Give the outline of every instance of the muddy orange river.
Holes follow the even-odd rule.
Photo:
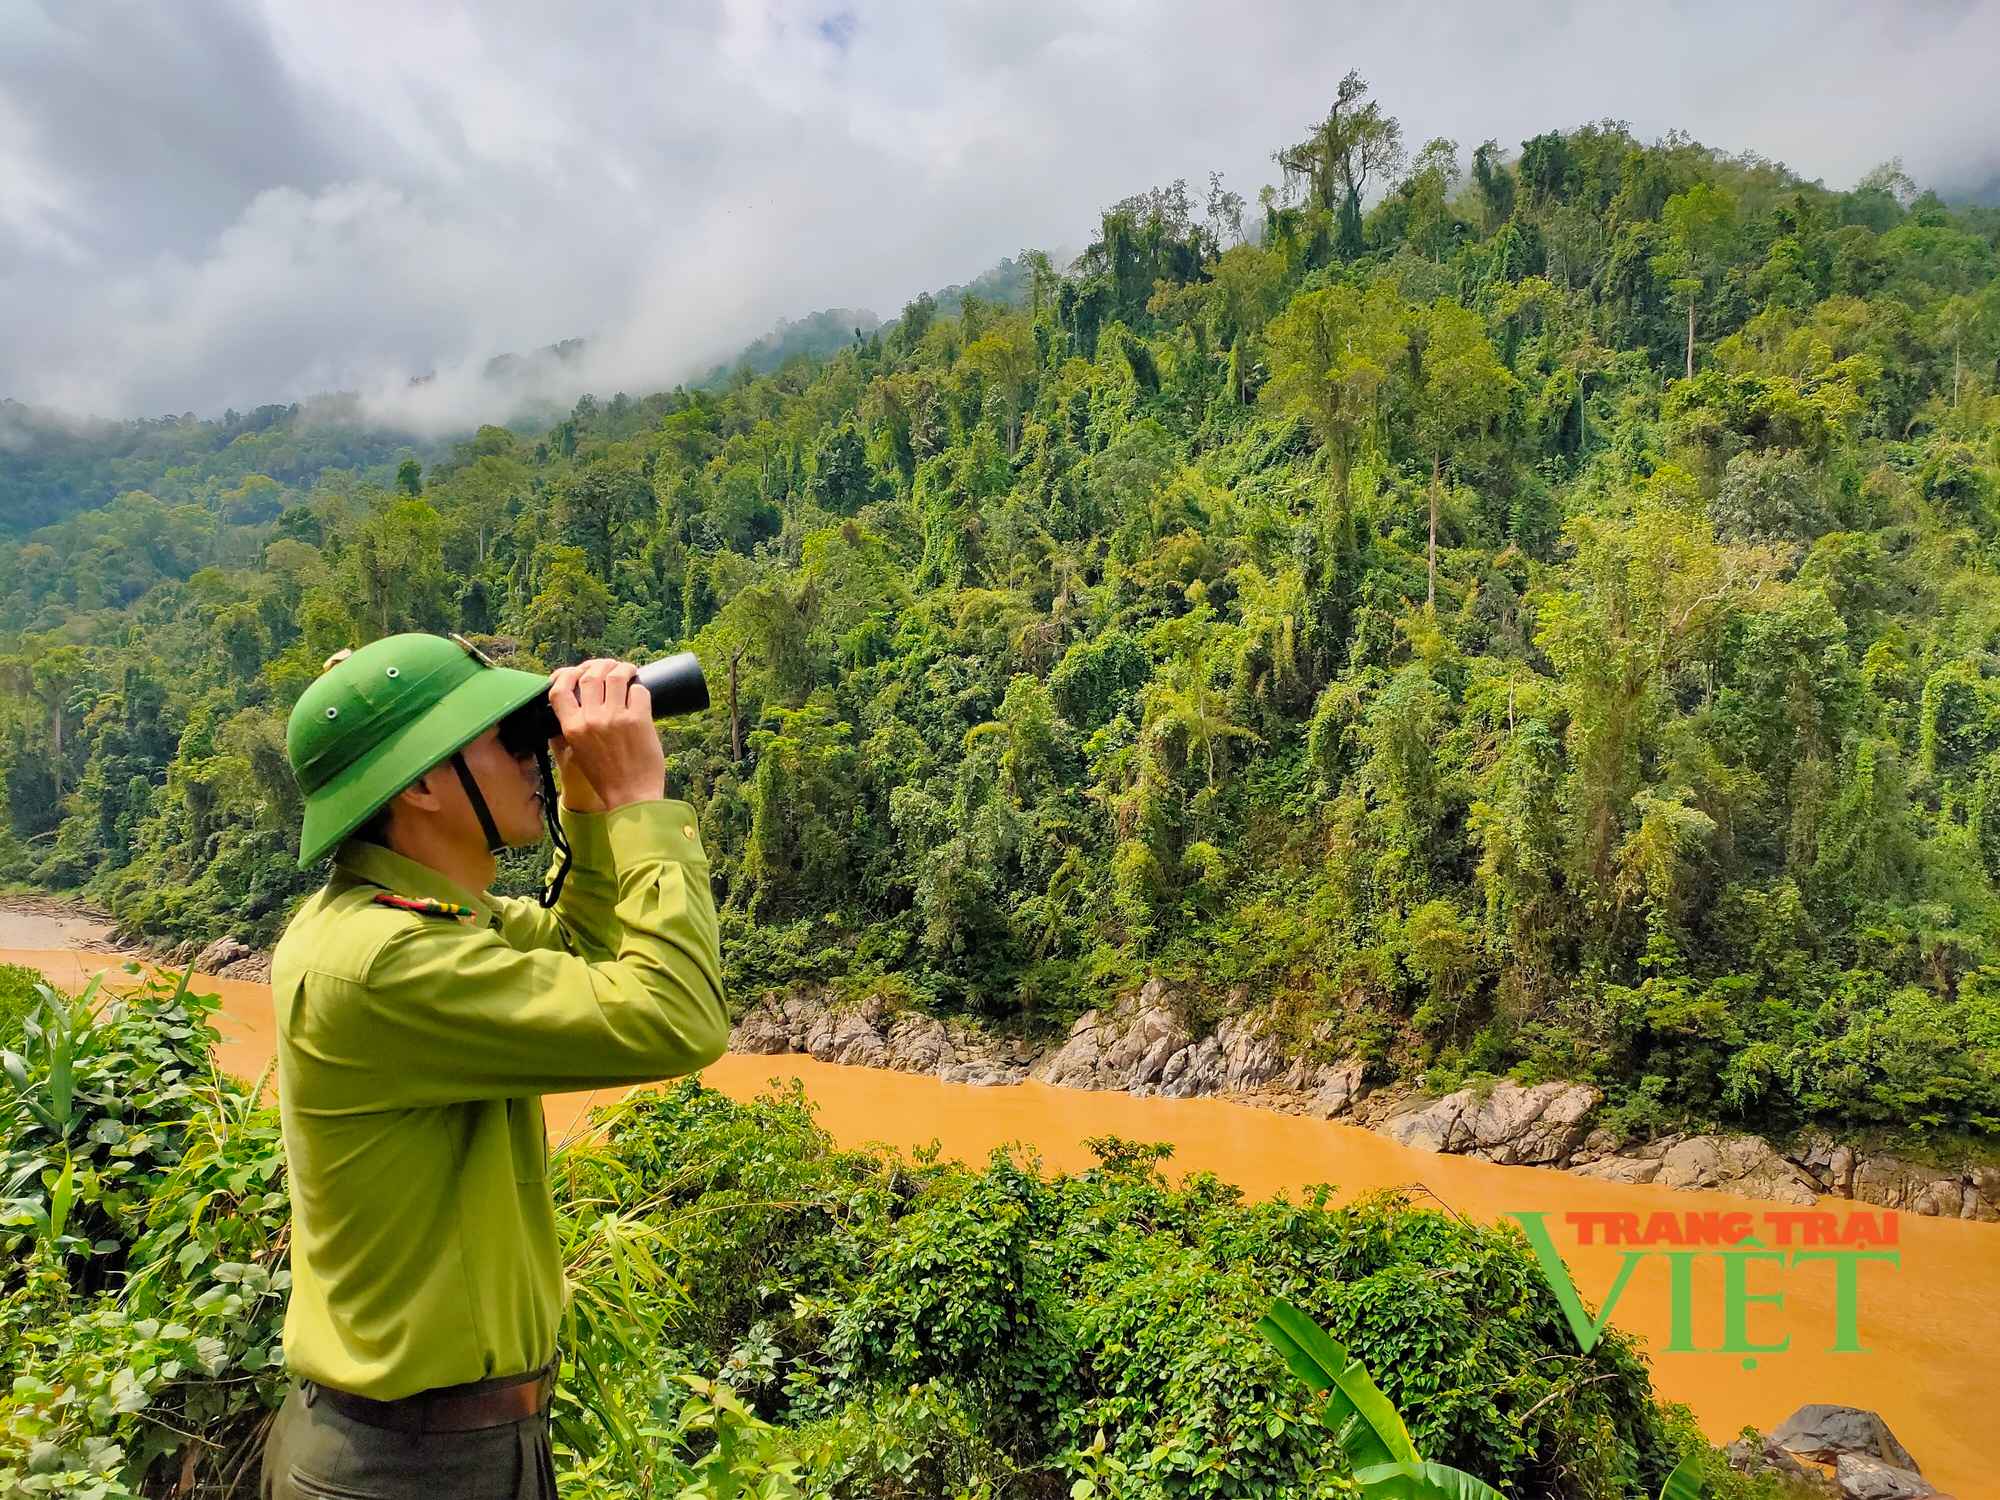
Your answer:
[[[1328,1182],[1342,1198],[1381,1187],[1404,1187],[1474,1220],[1502,1221],[1508,1213],[1543,1211],[1582,1296],[1596,1309],[1610,1288],[1624,1252],[1601,1243],[1582,1247],[1564,1215],[1577,1212],[1673,1213],[1746,1210],[1767,1245],[1774,1237],[1763,1216],[1784,1206],[1714,1194],[1605,1183],[1554,1172],[1414,1152],[1370,1131],[1207,1099],[1163,1100],[1025,1085],[983,1089],[899,1073],[821,1064],[807,1058],[728,1055],[704,1072],[705,1083],[747,1099],[777,1080],[801,1079],[824,1124],[843,1147],[879,1142],[903,1150],[936,1141],[947,1155],[980,1164],[995,1147],[1025,1144],[1057,1170],[1090,1165],[1084,1138],[1104,1134],[1173,1143],[1177,1171],[1209,1170],[1259,1197]],[[1655,1254],[1638,1263],[1610,1321],[1646,1340],[1658,1392],[1693,1407],[1713,1441],[1726,1441],[1747,1423],[1766,1430],[1808,1402],[1848,1404],[1878,1410],[1938,1487],[1964,1500],[2000,1500],[2000,1260],[2000,1225],[1897,1216],[1897,1264],[1863,1263],[1856,1268],[1860,1353],[1833,1352],[1836,1268],[1832,1263],[1747,1263],[1749,1295],[1782,1294],[1782,1303],[1750,1301],[1745,1333],[1756,1344],[1790,1343],[1775,1353],[1671,1352],[1669,1262]],[[260,1076],[274,1053],[269,990],[264,985],[214,979],[224,1001],[222,1062],[246,1079]],[[1711,1351],[1723,1342],[1723,1290],[1720,1258],[1707,1253],[1694,1260],[1692,1344]],[[0,960],[38,965],[58,984],[79,985],[89,971],[121,962],[114,954],[0,950]],[[547,1100],[549,1129],[558,1138],[578,1129],[587,1109],[611,1097],[574,1095]],[[1844,1219],[1853,1206],[1830,1198],[1823,1205]]]

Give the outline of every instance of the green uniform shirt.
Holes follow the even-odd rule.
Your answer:
[[[282,1119],[293,1211],[292,1280],[283,1347],[292,1374],[380,1400],[538,1368],[552,1357],[565,1294],[547,1172],[541,1094],[642,1083],[696,1071],[724,1051],[728,1029],[707,863],[687,804],[660,800],[597,814],[561,813],[576,862],[557,906],[470,895],[430,868],[361,840],[341,847],[331,882],[302,906],[275,951],[272,976]],[[376,901],[384,893],[470,907],[469,918],[429,915]]]

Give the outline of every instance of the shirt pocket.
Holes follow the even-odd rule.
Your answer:
[[[507,1104],[510,1145],[515,1181],[519,1184],[538,1184],[546,1182],[548,1149],[543,1113],[539,1097],[508,1099]]]

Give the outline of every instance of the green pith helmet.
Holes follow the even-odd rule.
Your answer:
[[[287,731],[287,755],[306,802],[299,863],[302,869],[322,857],[403,789],[516,709],[549,690],[548,677],[491,665],[449,638],[412,632],[377,640],[336,662],[308,687],[291,713]]]

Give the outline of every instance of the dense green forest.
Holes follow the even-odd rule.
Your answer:
[[[0,556],[7,875],[89,894],[154,938],[273,937],[316,875],[293,870],[298,800],[281,753],[285,713],[329,652],[390,631],[460,629],[520,664],[691,647],[706,661],[718,707],[668,734],[672,783],[701,809],[738,993],[815,978],[1042,1031],[1149,973],[1178,978],[1202,1022],[1245,993],[1308,1047],[1434,1082],[1498,1071],[1601,1079],[1631,1116],[1983,1135],[2000,1115],[2000,324],[2000,209],[1951,207],[1886,166],[1846,192],[1676,136],[1646,145],[1612,122],[1469,152],[1441,139],[1417,149],[1352,78],[1322,126],[1275,155],[1280,181],[1257,200],[1175,184],[1115,204],[1074,266],[1028,255],[1018,297],[923,299],[837,352],[642,398],[585,399],[545,432],[488,428],[433,455],[344,448],[295,415],[193,441],[155,429],[118,464],[91,464],[87,431],[50,459]],[[1,453],[11,495],[37,450]]]

